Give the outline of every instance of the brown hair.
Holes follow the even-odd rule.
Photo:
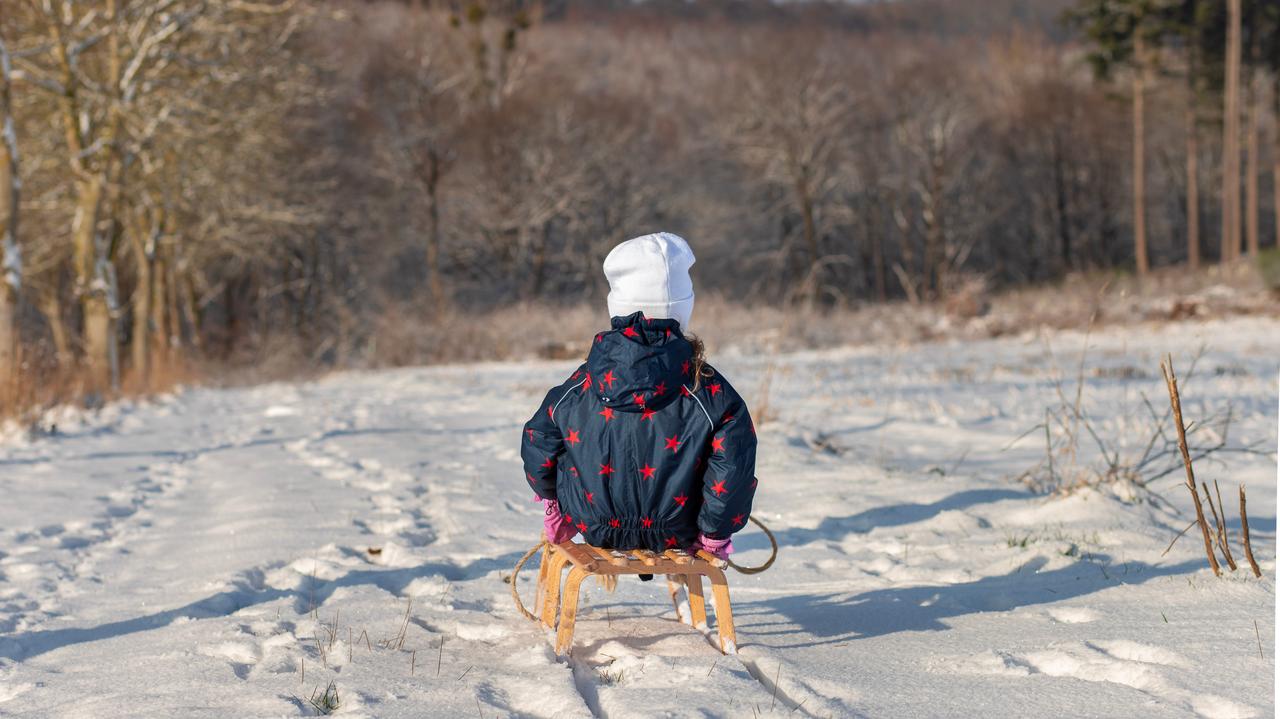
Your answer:
[[[700,387],[702,377],[712,377],[712,372],[706,367],[705,344],[701,339],[692,333],[686,333],[685,337],[691,345],[693,353],[691,360],[693,368],[693,384],[691,390],[695,393]]]

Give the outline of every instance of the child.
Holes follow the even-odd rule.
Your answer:
[[[604,271],[612,290],[607,298],[613,330],[597,334],[587,359],[562,385],[550,391],[536,414],[525,424],[521,452],[528,481],[545,506],[545,528],[548,541],[563,542],[582,532],[587,543],[606,548],[664,550],[674,548],[704,549],[723,559],[732,551],[730,535],[746,525],[755,489],[756,434],[744,401],[721,375],[704,362],[702,342],[686,336],[695,299],[688,270],[696,259],[684,239],[661,232],[633,239],[616,246],[605,259]]]

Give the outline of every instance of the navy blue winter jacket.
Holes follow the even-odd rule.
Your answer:
[[[725,538],[746,524],[757,482],[755,477],[756,433],[744,401],[724,378],[708,365],[696,391],[693,387],[692,347],[674,320],[646,319],[637,314],[612,318],[612,330],[598,334],[586,362],[565,382],[548,393],[538,412],[525,424],[521,452],[527,478],[536,494],[545,499],[558,499],[562,511],[591,544],[608,548],[661,550],[692,545],[700,531],[711,538]]]

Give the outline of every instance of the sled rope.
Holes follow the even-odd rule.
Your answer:
[[[527,610],[520,598],[517,587],[517,580],[519,573],[528,560],[549,544],[544,538],[528,550],[516,563],[510,577],[510,592],[519,612],[528,619],[534,621],[541,621],[537,617]],[[752,515],[749,520],[761,528],[768,538],[771,545],[771,555],[765,563],[757,567],[744,567],[726,559],[728,566],[745,575],[751,575],[764,572],[772,566],[777,557],[778,549],[776,538],[766,525]]]
[[[768,538],[771,544],[771,555],[765,563],[757,567],[743,567],[735,563],[731,559],[726,559],[728,566],[745,575],[751,575],[761,573],[770,568],[776,559],[778,552],[778,545],[775,537],[765,524],[752,515],[748,517],[750,521],[760,527]]]
[[[539,621],[539,618],[534,615],[526,609],[522,602],[517,589],[517,580],[519,572],[525,563],[535,554],[548,545],[547,540],[543,539],[526,552],[515,565],[510,580],[510,591],[517,608],[523,616],[532,621]]]

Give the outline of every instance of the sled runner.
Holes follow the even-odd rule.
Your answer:
[[[525,613],[531,618],[556,631],[556,652],[567,655],[572,643],[580,586],[588,576],[613,576],[629,574],[668,574],[668,586],[677,615],[699,629],[706,627],[706,605],[701,577],[709,577],[712,586],[720,650],[727,654],[736,653],[736,640],[727,581],[722,568],[726,564],[705,551],[699,551],[696,556],[680,549],[671,549],[660,554],[647,550],[610,550],[571,541],[559,544],[543,543],[535,609],[541,616]],[[689,617],[681,616],[681,608],[677,596],[680,584],[687,586]],[[569,571],[562,590],[562,573],[568,565]]]

